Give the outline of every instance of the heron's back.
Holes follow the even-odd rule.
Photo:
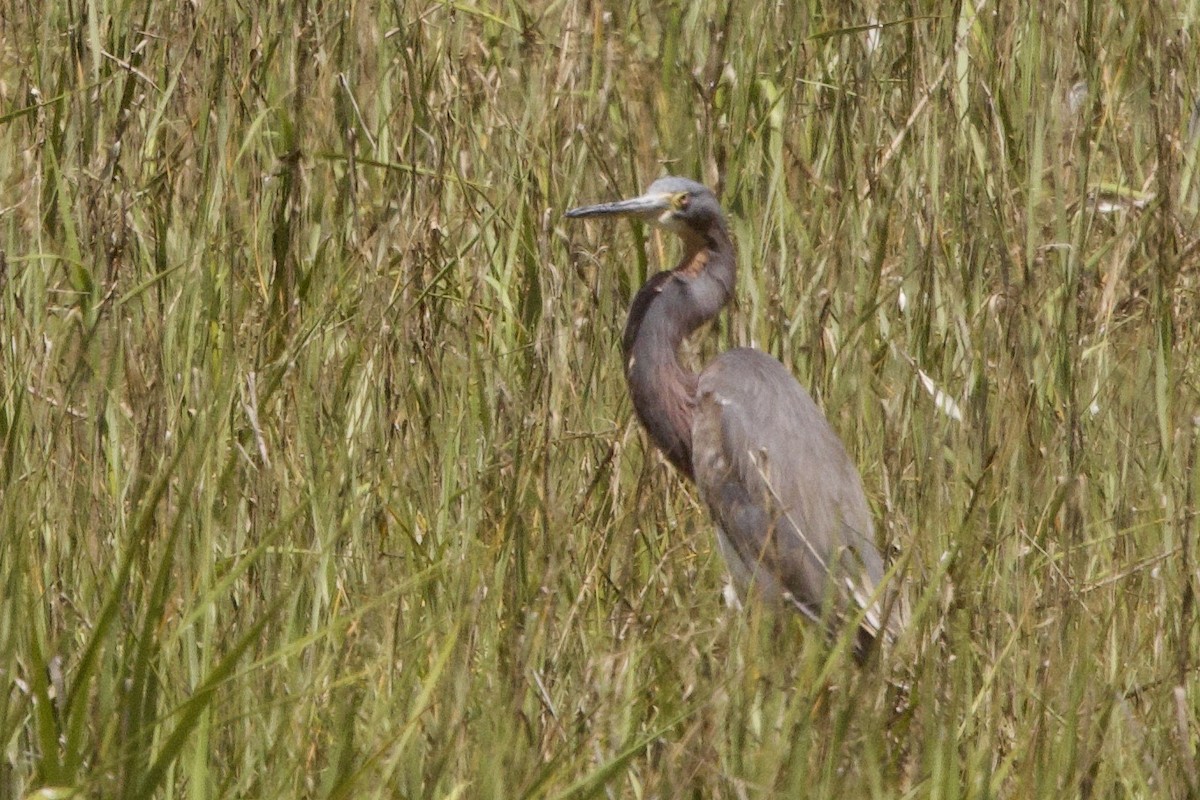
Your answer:
[[[809,395],[779,361],[760,351],[741,347],[721,354],[700,374],[692,430],[692,459],[697,485],[718,526],[722,549],[741,594],[751,588],[769,602],[791,605],[809,617],[829,624],[870,605],[862,628],[873,637],[878,632],[881,604],[875,595],[883,576],[883,564],[875,544],[871,515],[859,474],[836,433]],[[895,630],[898,620],[890,620],[889,628]]]

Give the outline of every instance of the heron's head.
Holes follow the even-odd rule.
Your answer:
[[[566,212],[568,218],[585,218],[603,216],[622,216],[635,217],[678,234],[686,240],[706,236],[710,229],[724,224],[724,217],[715,195],[705,186],[687,178],[668,176],[656,180],[643,195],[634,198],[572,209]]]

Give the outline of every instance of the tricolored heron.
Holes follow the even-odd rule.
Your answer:
[[[893,593],[882,591],[883,561],[875,545],[872,520],[860,477],[840,440],[810,396],[778,360],[755,349],[738,348],[722,353],[698,375],[679,362],[678,347],[689,334],[717,315],[733,294],[737,266],[735,249],[724,214],[714,194],[702,184],[675,176],[656,180],[641,197],[569,210],[566,217],[632,216],[677,233],[685,250],[676,268],[653,275],[634,297],[622,339],[626,376],[636,414],[656,446],[683,475],[694,481],[716,524],[719,546],[740,595],[754,594],[772,605],[790,607],[832,634],[857,621],[856,654],[861,658],[879,636],[891,640],[903,624],[901,608]]]

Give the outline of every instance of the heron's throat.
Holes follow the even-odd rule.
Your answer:
[[[719,312],[731,296],[736,272],[735,251],[723,224],[715,224],[707,234],[684,235],[685,255],[676,268],[653,275],[636,295],[631,306],[623,340],[626,376],[637,416],[658,448],[688,479],[693,479],[691,430],[698,376],[680,361],[678,351],[684,339]]]

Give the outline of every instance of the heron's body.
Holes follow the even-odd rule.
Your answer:
[[[810,396],[778,360],[758,350],[740,348],[721,354],[700,374],[692,422],[693,466],[697,485],[716,522],[721,549],[740,594],[754,591],[770,604],[787,606],[824,625],[871,606],[871,598],[883,577],[883,564],[874,544],[873,526],[861,481],[842,444]],[[878,617],[864,621],[864,630],[873,634],[879,623]]]
[[[719,545],[740,595],[754,594],[772,605],[787,606],[832,631],[849,620],[859,620],[858,651],[882,633],[890,639],[902,623],[900,611],[882,595],[883,563],[875,545],[871,516],[859,475],[836,433],[806,391],[777,359],[754,349],[738,348],[722,353],[698,375],[679,362],[678,349],[684,338],[717,314],[733,294],[737,257],[720,207],[707,188],[686,179],[664,177],[639,199],[572,210],[568,215],[635,214],[679,233],[686,249],[677,268],[654,275],[633,299],[623,341],[627,379],[638,418],[669,461],[696,484],[717,525]]]

